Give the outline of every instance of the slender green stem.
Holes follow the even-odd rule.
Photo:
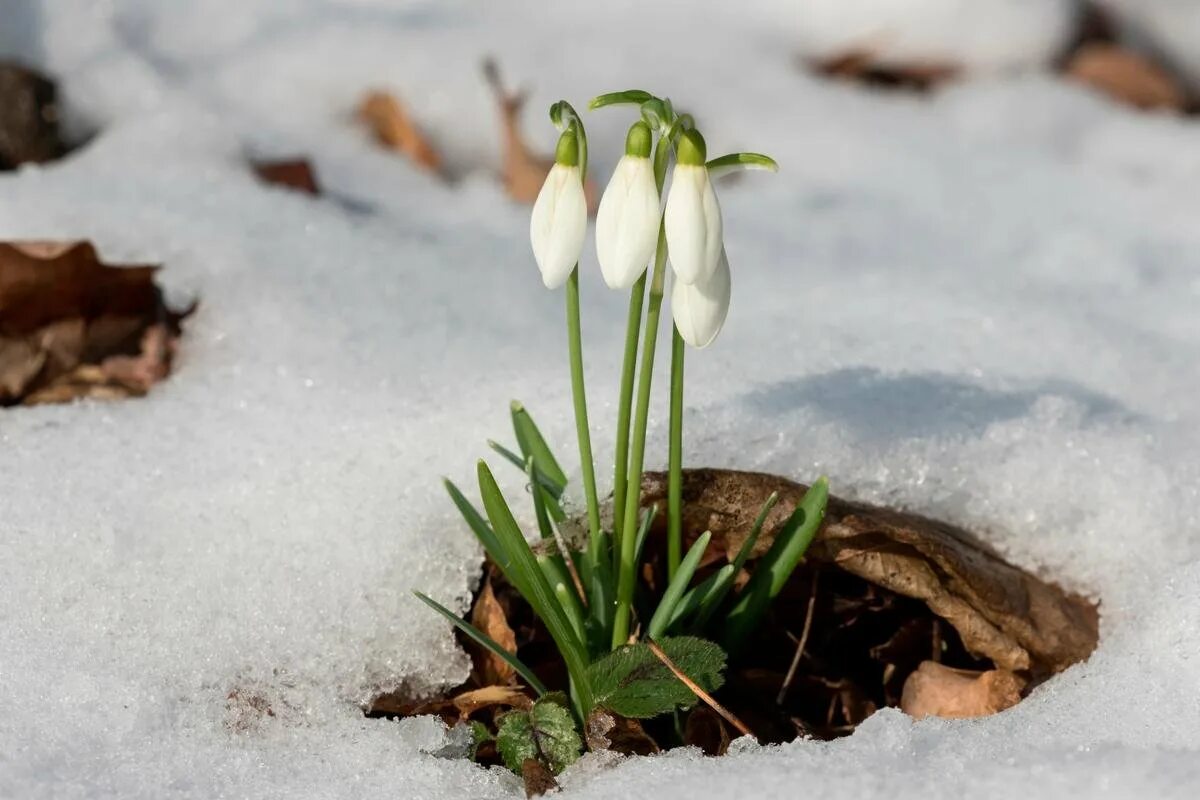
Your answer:
[[[664,226],[660,224],[660,228],[653,276],[651,282],[639,376],[637,401],[631,446],[623,524],[623,529],[628,532],[635,530],[638,513],[653,370],[659,320],[662,305],[667,251]],[[617,608],[611,645],[615,650],[628,640],[630,617],[636,571],[635,536],[627,535],[621,539],[618,578]]]
[[[580,454],[583,485],[586,500],[589,531],[589,563],[594,564],[599,557],[600,536],[600,519],[585,392],[581,334],[578,266],[576,266],[566,284],[568,337],[570,368],[574,410]]]
[[[668,479],[668,579],[674,579],[682,557],[682,435],[685,344],[677,329],[672,325],[672,352],[670,384],[669,448]]]
[[[614,511],[614,557],[618,553],[623,530],[629,443],[629,432],[637,357],[638,344],[647,278],[643,273],[631,290],[619,397],[615,456],[613,505]]]

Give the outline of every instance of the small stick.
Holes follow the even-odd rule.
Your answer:
[[[734,727],[742,734],[757,739],[749,728],[730,712],[721,705],[683,672],[677,666],[653,640],[647,639],[646,643],[653,654],[682,682],[703,701]]]
[[[810,596],[803,629],[794,655],[776,699],[777,705],[782,705],[788,690],[794,678],[810,633],[814,612],[819,576],[819,571],[814,571]]]

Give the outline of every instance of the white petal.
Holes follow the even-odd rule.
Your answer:
[[[664,217],[670,261],[678,279],[688,284],[706,280],[715,273],[722,243],[722,220],[719,204],[704,166],[676,165],[666,204]]]
[[[717,268],[707,281],[687,284],[677,278],[673,283],[671,301],[673,318],[676,326],[685,342],[692,347],[703,348],[712,343],[720,331],[726,319],[731,295],[731,277],[729,264],[723,247],[719,254]]]
[[[549,172],[531,211],[530,236],[534,256],[546,287],[552,289],[562,286],[569,277],[581,254],[587,227],[587,214],[586,201],[578,168],[555,164]]]
[[[597,254],[605,284],[614,289],[630,288],[646,269],[656,247],[659,218],[659,199],[650,159],[626,155],[620,161],[602,197],[597,214],[596,227]]]

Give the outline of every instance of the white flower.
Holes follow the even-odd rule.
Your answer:
[[[688,284],[707,281],[716,272],[722,246],[722,221],[720,207],[704,163],[705,154],[703,140],[695,130],[688,130],[679,140],[678,157],[665,207],[664,219],[669,258],[678,280]]]
[[[650,158],[627,154],[621,158],[601,199],[596,218],[596,245],[598,258],[605,283],[612,289],[626,289],[631,287],[645,271],[656,248],[659,224],[659,198]]]
[[[574,134],[567,132],[560,139],[556,163],[552,166],[533,206],[530,225],[530,236],[534,256],[546,287],[552,290],[565,284],[581,255],[587,226],[587,206],[575,149]]]
[[[731,297],[731,279],[729,263],[723,246],[720,250],[716,269],[708,280],[687,284],[677,278],[673,283],[671,299],[672,313],[675,325],[684,341],[692,347],[704,348],[713,342],[725,322]]]

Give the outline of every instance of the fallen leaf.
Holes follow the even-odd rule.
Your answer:
[[[10,63],[0,63],[0,169],[12,169],[24,163],[41,163],[60,157],[67,149],[60,137],[58,122],[57,91],[53,81],[29,69]]]
[[[1095,605],[1011,565],[963,529],[921,516],[830,497],[824,524],[805,558],[812,562],[831,565],[909,598],[921,600],[937,615],[956,629],[968,651],[977,657],[991,659],[998,668],[1028,672],[1036,683],[1090,656],[1098,640],[1098,615]],[[701,469],[683,471],[684,529],[690,531],[711,530],[715,542],[748,530],[764,501],[775,490],[780,494],[776,510],[786,516],[792,512],[808,487],[776,476],[739,471]],[[666,503],[666,474],[648,472],[643,479],[643,504]],[[776,531],[764,530],[761,540],[769,544]]]
[[[950,718],[969,718],[990,715],[1011,707],[1020,701],[1025,681],[1009,670],[972,671],[951,668],[931,661],[925,661],[909,676],[904,685],[901,706],[904,712],[918,719],[927,716],[936,716]]]
[[[532,702],[522,686],[487,686],[479,689],[465,691],[451,698],[450,702],[458,711],[461,719],[467,719],[476,712],[482,709],[500,706],[523,709],[531,708]]]
[[[850,49],[833,57],[803,62],[817,73],[831,78],[856,81],[875,86],[913,89],[923,91],[955,78],[961,73],[961,67],[954,64],[932,61],[918,61],[899,63],[881,60],[877,53],[868,48]]]
[[[477,628],[510,653],[515,654],[517,650],[516,636],[508,622],[503,608],[495,596],[490,578],[485,578],[482,588],[471,611],[471,624]],[[471,645],[477,656],[476,662],[479,675],[479,682],[485,685],[505,684],[511,681],[515,674],[513,667],[503,659],[485,648],[475,645],[472,641]]]
[[[534,758],[527,758],[522,762],[521,771],[526,797],[531,798],[543,795],[558,790],[559,786],[549,768],[540,761]]]
[[[419,167],[434,174],[440,174],[442,170],[441,158],[428,138],[412,119],[402,103],[393,95],[385,91],[370,92],[359,106],[358,117],[368,125],[379,142],[406,157]]]
[[[731,739],[729,731],[719,714],[707,706],[698,706],[689,713],[684,726],[683,739],[685,745],[699,747],[707,756],[721,756],[727,752]]]
[[[1147,57],[1116,44],[1093,42],[1082,45],[1072,56],[1066,66],[1065,73],[1069,79],[1085,84],[1108,95],[1115,100],[1143,109],[1159,109],[1184,110],[1188,104],[1188,96],[1180,82],[1164,68]]]
[[[297,158],[293,159],[252,161],[252,167],[257,176],[264,182],[316,196],[321,194],[312,165],[306,159]]]
[[[657,742],[647,734],[639,721],[618,715],[598,707],[589,716],[585,724],[585,739],[588,749],[592,751],[608,750],[626,755],[649,755],[661,752]]]
[[[484,75],[495,96],[500,114],[503,145],[502,174],[505,188],[510,197],[521,203],[531,204],[535,201],[548,173],[554,162],[553,158],[536,154],[528,146],[521,131],[520,120],[523,107],[528,98],[527,91],[510,92],[504,87],[496,62],[489,58],[483,64]],[[589,178],[584,185],[589,214],[594,214],[598,204],[598,196],[594,182]]]
[[[0,405],[64,402],[82,397],[104,398],[140,396],[168,375],[176,349],[182,320],[193,310],[174,311],[168,308],[154,279],[158,267],[145,265],[115,266],[102,263],[88,242],[0,242]]]

